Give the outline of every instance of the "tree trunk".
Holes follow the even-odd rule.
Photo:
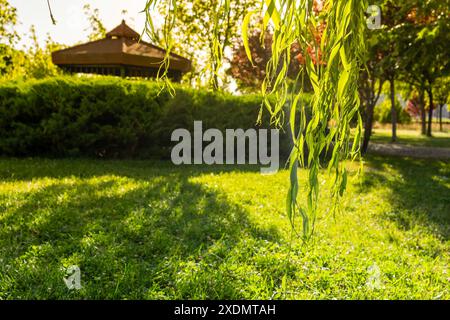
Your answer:
[[[426,121],[425,102],[425,92],[422,90],[420,90],[419,98],[420,100],[420,107],[421,125],[421,133],[422,135],[426,135]]]
[[[429,91],[428,89],[428,93],[430,102],[428,118],[428,125],[427,136],[430,137],[432,136],[432,125],[433,107],[433,96],[432,89],[431,87]]]
[[[439,107],[439,121],[440,131],[443,132],[443,127],[442,116],[444,104],[441,104]]]
[[[366,117],[364,125],[364,135],[363,139],[362,150],[361,150],[363,154],[366,154],[368,149],[369,144],[372,133],[373,124],[374,112],[375,103],[371,104],[369,104],[366,109]]]
[[[395,81],[396,80],[392,79],[390,81],[390,90],[391,108],[392,128],[392,142],[396,142],[397,140],[397,113],[395,107]]]

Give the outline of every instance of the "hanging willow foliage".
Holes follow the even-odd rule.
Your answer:
[[[286,104],[289,108],[289,122],[292,133],[294,145],[289,161],[290,177],[290,186],[287,198],[287,213],[294,230],[296,221],[299,217],[302,222],[302,235],[306,240],[313,234],[319,195],[319,170],[321,166],[320,157],[325,152],[331,154],[331,159],[328,163],[328,169],[332,177],[332,209],[336,209],[347,185],[347,172],[342,161],[349,159],[354,160],[359,157],[362,122],[359,112],[359,102],[357,83],[365,48],[363,35],[366,21],[364,14],[367,4],[365,0],[261,0],[261,9],[249,12],[243,20],[242,37],[248,58],[252,61],[247,35],[252,16],[259,15],[263,32],[270,26],[273,31],[272,56],[267,66],[266,77],[262,85],[263,101],[261,111],[266,108],[271,115],[272,123],[280,127],[284,121]],[[163,44],[167,52],[164,62],[161,68],[160,78],[171,88],[167,75],[173,41],[170,34],[175,22],[176,0],[147,0],[146,10],[147,16],[146,30],[151,36],[155,34],[151,11],[157,4],[167,9],[162,31],[164,39]],[[290,50],[294,42],[301,47],[303,62],[294,85],[287,77],[289,64],[292,58]],[[298,202],[299,185],[297,171],[299,167],[308,168],[307,200],[304,205]],[[310,119],[306,118],[306,107],[302,101],[302,88],[306,80],[310,82],[314,92],[312,103],[312,115]],[[222,44],[216,39],[214,49],[214,72],[218,74],[223,56]],[[230,8],[230,0],[220,0],[218,12],[228,12]],[[217,39],[220,17],[214,15],[210,17],[215,25],[213,36]],[[355,138],[351,141],[350,122],[357,118],[357,126]],[[299,116],[300,122],[295,121]],[[268,99],[273,96],[277,99]]]
[[[174,88],[168,76],[170,64],[170,56],[174,45],[174,41],[172,37],[172,30],[176,21],[176,15],[177,5],[176,0],[165,0],[165,7],[164,22],[162,26],[162,35],[163,39],[160,40],[165,48],[166,52],[163,61],[160,66],[156,77],[164,83],[164,88],[167,88],[172,96],[174,93]],[[147,0],[144,11],[146,15],[146,21],[144,31],[151,39],[159,39],[159,35],[154,25],[152,12],[154,11],[159,1],[157,0]]]

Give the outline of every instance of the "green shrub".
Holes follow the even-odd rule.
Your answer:
[[[173,98],[166,92],[161,92],[158,83],[147,81],[133,81],[116,78],[91,78],[59,77],[48,79],[6,83],[0,84],[0,154],[11,156],[87,156],[112,158],[121,157],[168,157],[173,144],[170,140],[172,131],[178,128],[192,129],[194,120],[202,120],[204,128],[217,128],[222,130],[237,128],[247,129],[255,126],[262,99],[259,95],[234,96],[229,94],[219,93],[176,86],[176,94]],[[285,133],[281,139],[281,152],[285,157],[289,151],[289,142]],[[269,128],[270,120],[265,111],[262,128]]]
[[[391,104],[390,100],[385,100],[374,109],[374,119],[380,123],[391,123],[392,121]],[[397,123],[402,124],[408,124],[412,122],[411,117],[402,107],[399,101],[396,98],[395,107],[397,115]]]

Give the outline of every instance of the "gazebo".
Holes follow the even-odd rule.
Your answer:
[[[72,47],[52,53],[52,60],[54,64],[66,71],[73,73],[82,73],[108,75],[127,77],[144,77],[149,78],[156,77],[166,53],[164,49],[146,42],[140,40],[140,34],[135,31],[122,20],[122,23],[114,29],[106,34],[106,38]],[[182,75],[191,70],[191,61],[178,55],[171,53],[170,59],[168,76],[175,81],[180,81]]]

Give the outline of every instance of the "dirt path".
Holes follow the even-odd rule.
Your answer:
[[[400,156],[418,158],[444,159],[449,160],[450,158],[450,148],[444,148],[426,147],[414,146],[398,144],[379,144],[371,143],[369,147],[369,153],[385,155]]]

